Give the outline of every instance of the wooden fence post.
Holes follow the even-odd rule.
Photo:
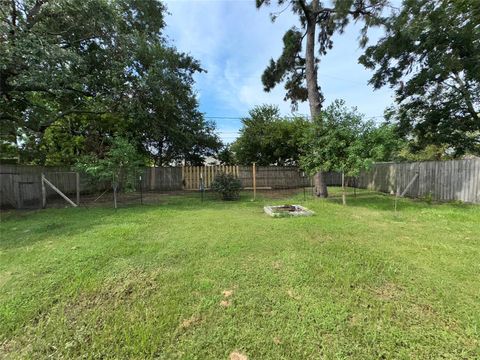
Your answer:
[[[80,203],[80,175],[77,171],[76,174],[76,190],[77,204],[79,207]]]
[[[42,172],[41,177],[41,181],[42,199],[42,208],[45,208],[46,206],[46,191],[44,179],[44,175]]]
[[[252,172],[253,186],[253,200],[256,200],[256,164],[257,163],[253,162]]]
[[[150,168],[150,190],[153,191],[155,190],[156,174],[156,170],[155,166],[151,167]]]

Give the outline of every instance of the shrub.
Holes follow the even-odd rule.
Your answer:
[[[234,200],[239,198],[239,193],[241,189],[241,184],[240,180],[235,177],[231,174],[225,173],[218,173],[215,178],[211,185],[211,189],[216,192],[221,193],[223,200]]]

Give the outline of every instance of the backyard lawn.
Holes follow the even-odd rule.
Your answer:
[[[337,199],[303,201],[303,192],[288,200],[261,198],[254,203],[246,193],[238,203],[208,199],[202,203],[197,194],[166,197],[162,204],[124,207],[116,211],[109,208],[48,209],[40,211],[2,213],[0,248],[0,358],[94,358],[227,359],[234,351],[251,359],[392,359],[467,359],[480,358],[480,207],[456,204],[432,204],[404,199],[400,201],[398,214],[394,215],[392,197],[363,191],[344,208]],[[273,219],[263,214],[263,204],[301,203],[316,212],[314,217]]]

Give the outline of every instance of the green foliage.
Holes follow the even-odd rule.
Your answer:
[[[378,26],[381,22],[380,14],[385,4],[385,0],[367,0],[363,1],[349,0],[334,1],[331,7],[318,0],[278,0],[278,5],[284,9],[286,2],[294,14],[298,15],[301,28],[293,27],[288,30],[283,37],[283,52],[277,60],[271,59],[262,76],[262,81],[265,91],[270,91],[276,86],[283,83],[286,91],[285,100],[291,100],[293,110],[298,107],[298,102],[305,102],[308,98],[312,107],[312,96],[323,102],[323,96],[317,82],[317,73],[320,57],[326,54],[333,46],[333,35],[343,33],[349,22],[363,20],[363,26],[360,32],[360,45],[365,45],[367,41],[367,30],[372,26]],[[318,51],[303,49],[303,42],[311,29],[312,42],[318,42]],[[255,5],[259,8],[264,5],[270,5],[271,1],[257,0]],[[310,84],[307,83],[307,78],[310,71]],[[272,15],[272,21],[276,20],[276,15]],[[319,36],[314,36],[317,29]],[[308,62],[312,65],[309,69]]]
[[[110,147],[106,153],[104,158],[99,158],[93,155],[89,155],[81,157],[75,166],[77,170],[90,176],[92,182],[111,182],[115,189],[118,185],[125,191],[130,191],[135,190],[135,186],[137,182],[138,177],[141,173],[141,166],[145,164],[133,145],[126,139],[119,137],[114,137]]]
[[[232,145],[228,144],[223,146],[222,147],[216,155],[216,159],[223,165],[236,165],[237,161],[236,156],[232,149]]]
[[[425,147],[418,150],[412,150],[410,144],[405,144],[405,146],[400,149],[397,156],[400,160],[416,162],[417,161],[450,160],[454,157],[448,154],[449,147],[446,145],[432,145],[434,144],[426,145]]]
[[[270,105],[255,106],[249,113],[250,117],[242,119],[243,126],[237,139],[232,145],[232,149],[239,164],[249,165],[255,162],[259,165],[279,165],[284,166],[293,165],[297,165],[300,154],[300,145],[303,133],[308,126],[308,121],[300,117],[292,119],[282,118],[279,111],[278,107]]]
[[[447,147],[455,158],[468,153],[480,155],[480,26],[480,3],[476,0],[448,1],[426,0],[404,0],[400,10],[386,20],[386,35],[379,40],[377,44],[367,48],[359,62],[375,71],[370,83],[376,88],[389,85],[395,89],[397,106],[391,110],[391,118],[399,124],[399,136],[406,136],[412,140],[411,150],[416,153],[430,146]]]
[[[241,188],[241,184],[240,180],[233,175],[229,173],[218,173],[215,177],[211,185],[211,189],[216,192],[222,195],[223,200],[235,200],[239,198]]]
[[[398,143],[391,128],[386,125],[376,127],[372,121],[364,121],[363,116],[354,108],[348,109],[343,100],[336,100],[321,113],[321,117],[314,120],[303,138],[303,154],[300,158],[300,166],[311,175],[320,171],[329,172],[327,171],[343,172],[347,176],[357,176],[361,170],[366,169],[375,161],[388,160],[397,149]]]
[[[214,133],[214,124],[206,121],[198,110],[198,104],[193,88],[193,74],[203,71],[198,61],[172,47],[163,35],[165,7],[160,1],[114,0],[90,0],[22,1],[0,1],[2,19],[0,27],[0,113],[2,140],[17,146],[23,163],[70,164],[74,158],[95,151],[102,157],[102,147],[96,148],[91,143],[103,144],[103,139],[117,133],[132,140],[138,150],[152,158],[158,165],[184,160],[188,163],[197,163],[220,147],[220,141]]]
[[[397,126],[385,122],[378,125],[371,122],[369,122],[367,126],[367,133],[363,140],[364,142],[364,147],[369,150],[369,155],[375,162],[384,162],[400,160],[402,159],[401,154],[402,150],[407,146],[407,142],[403,138],[398,136]]]

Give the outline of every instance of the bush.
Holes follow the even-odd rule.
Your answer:
[[[211,189],[216,192],[221,193],[223,200],[234,200],[239,198],[239,193],[241,189],[241,184],[240,180],[235,177],[231,174],[225,173],[218,173],[215,178],[211,185]]]

